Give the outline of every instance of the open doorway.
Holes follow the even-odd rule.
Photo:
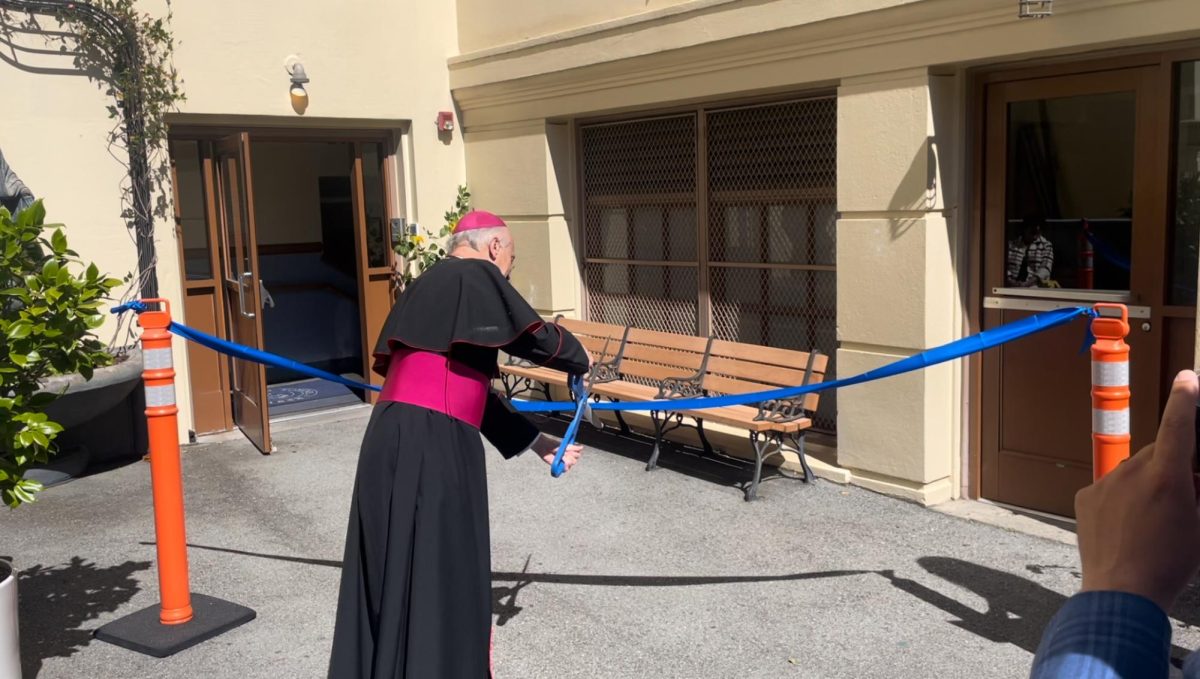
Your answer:
[[[254,200],[264,350],[361,382],[364,357],[352,197],[353,144],[345,142],[292,142],[260,141],[252,143]],[[266,371],[268,405],[272,418],[364,402],[365,393],[335,383],[309,378],[286,368],[268,367]]]
[[[360,382],[381,381],[370,373],[370,345],[381,328],[392,302],[391,224],[397,211],[391,185],[394,137],[385,133],[332,132],[324,134],[279,130],[244,131],[200,128],[186,131],[173,130],[171,144],[177,227],[184,278],[186,323],[201,330]],[[306,377],[292,370],[264,366],[188,346],[196,433],[225,431],[237,426],[265,453],[271,450],[269,422],[273,419],[369,402],[373,394]]]

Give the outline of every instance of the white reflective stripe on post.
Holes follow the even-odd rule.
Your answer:
[[[170,385],[154,386],[147,386],[145,389],[146,407],[156,407],[171,406],[176,404],[174,384]]]
[[[1106,361],[1092,361],[1092,385],[1103,387],[1121,387],[1129,385],[1129,361],[1110,362]]]
[[[1128,408],[1119,410],[1106,410],[1093,408],[1093,433],[1107,435],[1124,435],[1130,433],[1130,412]]]
[[[167,369],[173,367],[172,350],[169,348],[157,348],[143,351],[144,370],[154,370]]]

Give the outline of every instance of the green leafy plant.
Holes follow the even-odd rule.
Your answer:
[[[45,208],[40,200],[14,217],[6,208],[0,208],[0,316],[0,499],[12,508],[33,501],[42,484],[23,477],[26,470],[34,464],[45,464],[55,451],[54,440],[63,428],[48,418],[44,410],[58,395],[41,392],[40,381],[53,374],[78,373],[89,380],[95,368],[110,363],[113,359],[93,333],[103,322],[101,307],[122,280],[102,276],[94,263],[85,265],[69,247],[61,225],[45,225]]]
[[[470,194],[468,188],[464,185],[459,186],[454,208],[444,213],[444,223],[440,231],[435,234],[431,232],[422,233],[404,234],[400,242],[395,245],[395,250],[399,258],[397,276],[401,290],[424,271],[447,256],[446,241],[454,231],[460,218],[470,210]]]

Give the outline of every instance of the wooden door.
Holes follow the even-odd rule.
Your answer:
[[[386,155],[382,144],[374,142],[355,143],[352,173],[352,199],[356,238],[357,272],[364,362],[362,374],[373,384],[382,384],[383,378],[372,373],[372,352],[392,304],[393,254],[391,247],[390,224],[387,194],[387,180]],[[368,393],[371,403],[376,400],[378,394]]]
[[[221,291],[218,204],[215,175],[216,167],[210,143],[206,141],[172,139],[170,143],[171,170],[176,238],[184,290],[183,313],[188,325],[203,332],[224,337],[225,322]],[[228,361],[226,356],[194,343],[187,343],[187,357],[192,400],[194,432],[199,435],[227,431],[232,428]]]
[[[259,349],[263,348],[260,281],[258,268],[251,167],[250,137],[246,132],[219,139],[216,146],[219,192],[223,269],[223,283],[229,341]],[[230,358],[233,421],[261,452],[270,453],[272,449],[270,434],[265,367],[257,363]]]
[[[995,83],[986,88],[983,219],[984,327],[994,327],[1046,309],[1108,301],[1129,304],[1132,318],[1131,348],[1132,433],[1136,447],[1153,439],[1160,407],[1163,281],[1166,233],[1163,141],[1160,120],[1168,96],[1153,66]],[[1092,480],[1091,448],[1090,359],[1080,351],[1085,329],[1081,321],[1001,348],[983,357],[981,488],[984,498],[1072,517],[1074,494]],[[1043,283],[1027,287],[1043,269],[1050,275]],[[1046,242],[1054,260],[1045,267]]]

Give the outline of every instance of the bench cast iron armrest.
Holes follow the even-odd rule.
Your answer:
[[[656,399],[678,399],[698,397],[707,395],[703,385],[712,346],[715,337],[709,336],[703,357],[698,369],[694,374],[686,376],[665,378],[659,382]]]
[[[762,402],[758,404],[758,412],[754,421],[764,421],[778,423],[785,423],[810,416],[804,404],[809,396],[806,394],[787,399],[775,399]],[[819,355],[819,351],[813,350],[809,355],[802,384],[801,386],[808,386],[811,381],[815,360]]]

